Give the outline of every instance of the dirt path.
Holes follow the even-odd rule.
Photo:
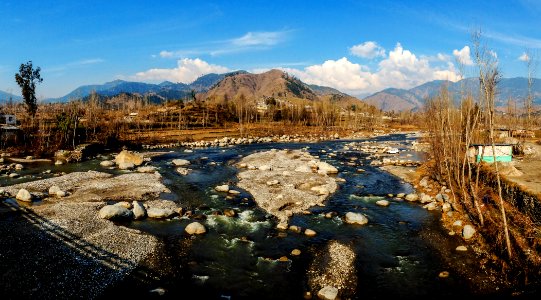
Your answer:
[[[518,157],[514,160],[514,164],[515,168],[523,173],[522,175],[518,176],[506,176],[506,178],[514,182],[524,186],[528,190],[541,195],[541,145],[531,142],[527,142],[525,147],[531,147],[533,153],[526,155],[523,157]]]

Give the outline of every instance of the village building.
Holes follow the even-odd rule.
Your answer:
[[[499,144],[494,144],[494,148],[492,144],[473,144],[469,146],[468,153],[468,157],[470,162],[478,162],[482,161],[490,163],[497,162],[512,162],[513,144],[505,144],[501,143]]]

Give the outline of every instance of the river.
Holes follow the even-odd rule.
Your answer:
[[[168,154],[152,157],[152,165],[157,166],[171,192],[160,198],[180,202],[184,208],[207,217],[201,222],[209,229],[205,235],[189,236],[184,233],[184,227],[194,220],[185,217],[164,221],[150,220],[134,221],[125,225],[160,237],[164,244],[163,253],[154,264],[163,264],[162,276],[140,283],[128,280],[107,290],[104,298],[121,295],[133,284],[134,294],[158,288],[165,290],[164,297],[183,298],[186,294],[197,295],[194,299],[301,299],[308,289],[307,271],[316,254],[331,241],[335,240],[351,246],[356,255],[355,265],[358,280],[354,299],[409,298],[414,299],[470,296],[476,294],[471,281],[454,270],[467,268],[469,275],[479,273],[473,252],[456,252],[455,247],[464,243],[458,236],[449,236],[439,222],[441,211],[427,211],[421,204],[402,201],[387,195],[415,192],[411,185],[370,164],[369,154],[343,148],[350,141],[335,140],[316,143],[256,144],[217,148],[196,149],[189,151],[182,149],[162,149]],[[293,215],[289,224],[312,229],[319,233],[313,238],[299,233],[278,230],[273,217],[257,207],[251,195],[235,186],[238,170],[233,166],[239,159],[252,153],[270,149],[304,149],[340,169],[337,176],[344,178],[337,191],[328,198],[324,207],[313,207],[310,214]],[[410,152],[407,146],[414,140],[403,133],[370,139],[374,142],[392,142],[403,157],[419,159],[418,153]],[[83,163],[54,166],[56,172],[83,171],[93,169],[101,170],[98,158]],[[363,226],[345,224],[341,216],[350,211],[364,213],[370,222]],[[185,176],[177,173],[171,163],[174,158],[188,159],[193,171]],[[228,200],[224,194],[215,191],[214,186],[228,184],[242,193],[237,197]],[[42,173],[45,167],[39,167],[39,175],[28,177],[38,169],[30,168],[21,173],[28,176],[20,181],[50,176]],[[214,213],[231,207],[239,216],[232,218]],[[391,206],[381,207],[374,203],[381,199],[390,200]],[[449,270],[449,278],[439,278],[438,273]],[[289,254],[294,248],[302,251],[298,257]],[[337,212],[334,218],[325,218],[326,212]],[[356,166],[348,165],[352,157],[356,157]],[[288,256],[288,261],[278,261],[281,256]],[[366,172],[357,172],[360,167]]]

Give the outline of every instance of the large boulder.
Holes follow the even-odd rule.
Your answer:
[[[167,208],[162,208],[152,207],[147,210],[147,216],[150,218],[162,219],[171,217],[172,216],[175,214],[175,211],[171,209]]]
[[[99,213],[99,217],[103,219],[114,220],[128,220],[132,218],[133,216],[131,210],[119,205],[107,205],[100,209]]]
[[[173,159],[172,162],[173,165],[181,167],[179,166],[185,166],[190,165],[190,161],[183,159]]]
[[[368,223],[368,219],[363,215],[359,213],[349,212],[345,214],[345,222],[349,224],[356,224],[363,225],[367,223]]]
[[[220,185],[215,187],[215,190],[219,192],[228,192],[230,188],[229,189],[229,185],[225,184],[227,185]]]
[[[126,150],[122,150],[115,158],[115,162],[117,165],[121,165],[123,163],[128,164],[130,163],[134,165],[134,166],[138,166],[142,164],[144,160],[142,155]]]
[[[185,229],[186,232],[191,235],[196,234],[202,234],[206,233],[206,229],[201,223],[197,222],[193,222],[189,224],[188,224]]]
[[[132,201],[133,209],[132,211],[134,216],[134,219],[139,220],[137,219],[142,219],[146,217],[146,210],[143,205],[143,204],[138,201]]]
[[[414,193],[410,193],[412,194],[408,194],[405,196],[405,200],[413,202],[419,200],[419,195],[418,195]]]
[[[32,196],[28,190],[24,189],[20,189],[17,194],[16,197],[17,200],[27,202],[31,202],[32,200]]]
[[[338,289],[334,287],[330,286],[326,286],[324,287],[318,291],[318,298],[324,300],[333,300],[337,298],[338,293]]]

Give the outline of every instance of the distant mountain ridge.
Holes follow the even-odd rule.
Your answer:
[[[237,71],[223,74],[216,74],[212,73],[201,76],[190,84],[178,83],[167,81],[158,84],[154,84],[139,82],[133,82],[121,80],[116,80],[103,84],[89,85],[81,86],[64,96],[59,98],[52,98],[45,100],[48,102],[67,102],[71,100],[83,99],[94,92],[102,96],[114,96],[123,93],[156,96],[165,99],[177,99],[187,97],[191,94],[192,90],[196,92],[200,92],[208,90],[212,86],[227,76],[242,73],[246,71]]]
[[[334,99],[348,99],[350,102],[354,100],[360,102],[359,98],[352,97],[333,88],[315,85],[308,85],[280,70],[273,70],[260,74],[253,74],[242,70],[220,74],[211,73],[201,76],[190,84],[176,83],[170,81],[166,81],[156,84],[120,80],[116,80],[102,84],[86,85],[77,88],[63,97],[46,99],[45,102],[66,102],[79,99],[86,100],[93,91],[101,98],[106,97],[113,97],[122,94],[144,96],[152,100],[150,102],[157,103],[170,99],[190,98],[193,90],[196,93],[204,93],[206,98],[211,90],[219,91],[221,87],[230,85],[235,86],[244,86],[235,82],[245,80],[252,81],[246,86],[255,86],[258,79],[254,78],[274,78],[268,82],[265,79],[259,82],[266,82],[264,87],[257,93],[244,91],[245,96],[256,96],[258,97],[287,94],[300,98],[313,99],[320,97],[333,95]],[[238,92],[233,89],[229,96],[233,98]]]
[[[373,105],[385,111],[418,111],[422,109],[427,98],[434,97],[441,91],[442,87],[446,87],[453,96],[457,99],[463,90],[471,93],[474,97],[478,97],[479,89],[479,80],[475,77],[470,78],[466,78],[457,82],[453,82],[444,80],[437,80],[428,82],[410,89],[403,89],[389,88],[363,98],[366,103]],[[527,95],[528,91],[527,78],[520,77],[514,78],[502,78],[498,84],[495,102],[497,107],[503,107],[507,105],[509,99],[516,101],[518,106],[523,102]],[[534,105],[541,105],[541,79],[534,78],[532,86],[532,92]]]
[[[22,97],[15,95],[12,94],[7,92],[1,91],[0,92],[0,103],[4,103],[10,100],[10,99],[14,101],[18,101],[22,100]]]

